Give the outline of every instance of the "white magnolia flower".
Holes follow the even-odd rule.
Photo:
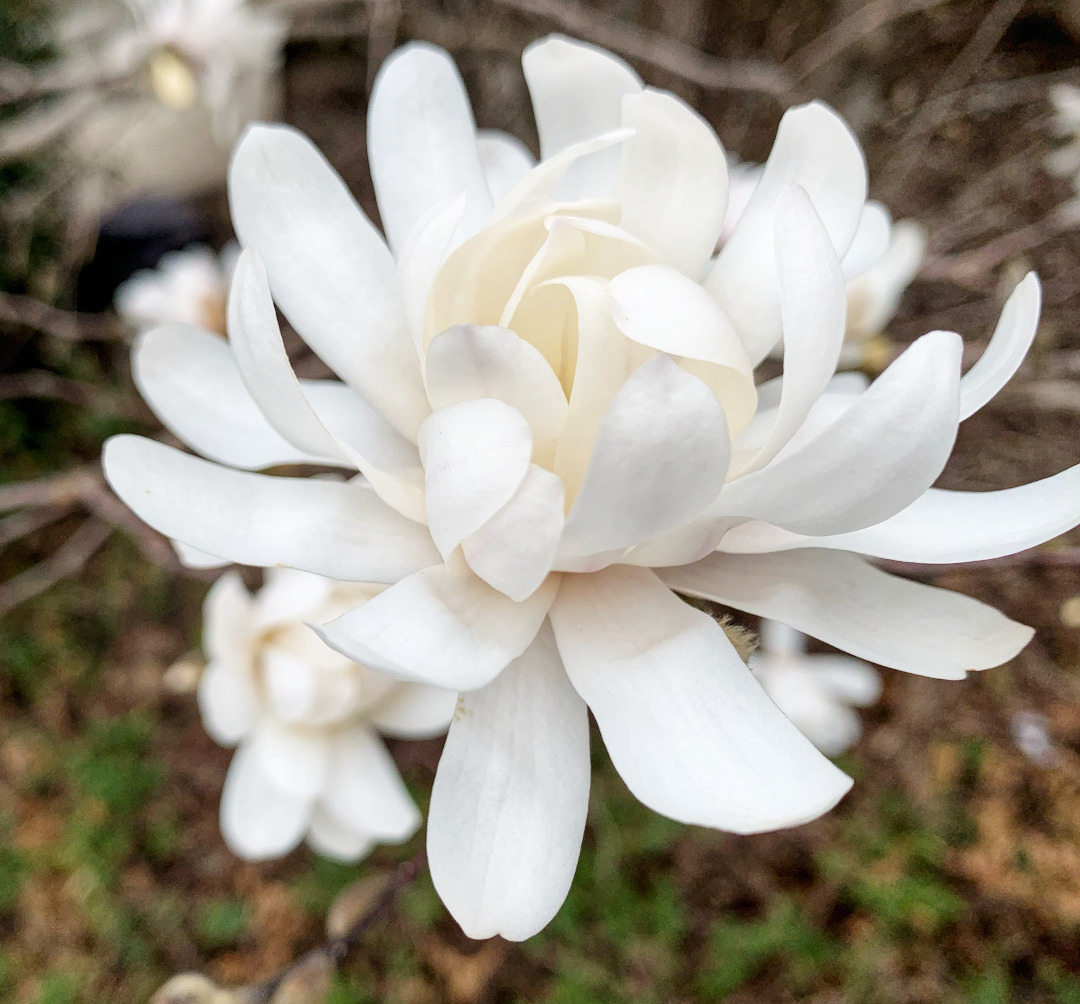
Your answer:
[[[245,0],[113,0],[94,9],[92,18],[77,7],[61,25],[60,34],[67,53],[57,72],[92,82],[69,98],[78,105],[69,143],[77,156],[118,179],[130,193],[186,195],[213,186],[225,176],[228,149],[249,121],[276,117],[280,103],[280,71],[287,26],[279,14]],[[106,86],[92,88],[96,74]],[[115,81],[127,81],[124,88],[115,87]]]
[[[228,245],[219,256],[205,246],[193,245],[181,251],[165,254],[154,269],[140,270],[118,288],[114,297],[115,308],[124,321],[140,331],[171,322],[179,322],[194,325],[204,330],[224,335],[228,286],[238,253],[236,245]]]
[[[206,730],[222,745],[238,745],[222,793],[221,828],[227,844],[240,856],[255,860],[284,855],[306,838],[317,851],[336,859],[355,860],[367,854],[376,842],[398,843],[412,836],[421,818],[378,734],[415,738],[442,734],[453,715],[457,695],[452,691],[394,680],[359,665],[326,646],[307,623],[325,623],[369,601],[386,587],[336,581],[287,568],[268,571],[266,585],[253,598],[235,571],[224,574],[208,592],[204,606],[204,641],[208,663],[197,692]]]
[[[234,154],[229,188],[235,227],[244,247],[229,298],[229,341],[172,326],[148,334],[134,349],[143,391],[174,433],[209,461],[130,435],[109,441],[103,461],[113,489],[152,527],[203,552],[240,563],[297,567],[338,579],[393,584],[378,596],[320,629],[329,645],[380,672],[465,692],[435,779],[427,836],[432,876],[441,897],[470,936],[529,937],[560,907],[575,870],[588,805],[590,708],[615,767],[640,801],[673,819],[746,834],[805,822],[832,808],[851,784],[770,701],[714,619],[680,600],[673,589],[775,619],[876,664],[948,680],[1010,660],[1033,633],[976,600],[882,573],[858,555],[937,563],[987,558],[1036,545],[1080,522],[1080,467],[1017,489],[980,494],[933,490],[963,420],[990,400],[1017,368],[1036,330],[1040,288],[1032,275],[1011,296],[987,352],[961,380],[961,337],[937,330],[916,341],[867,389],[851,379],[832,382],[845,328],[844,258],[864,209],[867,176],[859,146],[837,114],[817,102],[787,111],[759,185],[721,253],[712,255],[726,213],[726,156],[711,127],[676,97],[645,87],[623,62],[592,47],[554,37],[527,48],[523,61],[541,140],[542,162],[528,170],[517,145],[482,158],[465,89],[449,56],[424,43],[403,47],[379,71],[368,117],[368,148],[385,241],[311,142],[286,126],[253,128]],[[283,348],[274,303],[342,381],[296,381]],[[259,468],[307,462],[361,471],[350,483],[253,473]],[[752,369],[784,337],[784,377],[755,389]]]
[[[750,667],[768,695],[814,745],[828,756],[837,756],[854,746],[862,732],[860,719],[853,709],[871,706],[880,698],[881,684],[877,671],[861,660],[842,655],[806,654],[806,635],[776,621],[763,619],[760,632],[761,647],[751,658]]]
[[[924,259],[927,238],[924,228],[913,220],[892,221],[890,213],[881,203],[870,200],[863,207],[855,235],[841,261],[847,291],[847,309],[844,346],[841,351],[839,365],[844,368],[868,365],[875,369],[878,339],[896,312],[902,295],[914,279]],[[733,160],[729,166],[729,200],[721,238],[721,246],[733,231],[756,188],[764,170],[763,166]]]

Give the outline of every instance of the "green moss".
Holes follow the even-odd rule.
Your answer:
[[[163,768],[147,756],[150,744],[151,726],[145,717],[136,712],[124,717],[92,724],[82,746],[71,757],[68,768],[77,790],[84,797],[102,802],[114,818],[131,819],[162,786]]]
[[[250,931],[250,914],[248,906],[243,900],[233,899],[221,899],[203,905],[197,912],[195,922],[195,934],[200,946],[207,951],[214,951],[233,946],[240,942]]]

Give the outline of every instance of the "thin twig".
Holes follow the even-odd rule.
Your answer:
[[[70,512],[73,505],[59,506],[25,510],[0,518],[0,548],[13,543],[58,520]]]
[[[137,417],[138,411],[127,403],[92,384],[74,380],[43,370],[33,370],[0,378],[0,399],[35,398],[53,400],[91,409],[100,413],[124,417]]]
[[[0,513],[26,507],[46,507],[70,504],[86,500],[101,485],[100,476],[93,468],[85,467],[43,477],[38,479],[0,486]]]
[[[551,21],[567,32],[688,81],[708,90],[731,90],[764,93],[786,102],[793,97],[794,81],[784,68],[762,60],[728,60],[708,55],[678,40],[601,15],[579,4],[556,0],[493,0],[499,5]]]
[[[110,341],[122,339],[124,333],[121,325],[112,315],[82,314],[53,307],[29,296],[0,293],[0,321],[34,330],[64,341]]]
[[[426,866],[426,851],[420,851],[417,855],[397,868],[380,897],[344,934],[328,939],[321,947],[316,949],[264,982],[248,989],[245,1000],[252,1004],[267,1004],[284,981],[312,955],[322,954],[329,958],[334,965],[339,965],[370,929],[393,909],[400,895],[416,878]]]
[[[65,543],[46,559],[0,584],[0,617],[22,603],[38,595],[61,580],[78,572],[107,539],[113,528],[107,523],[95,517],[89,517]]]
[[[783,68],[797,81],[803,80],[867,36],[895,20],[941,5],[946,0],[874,0],[860,8],[833,28],[823,33],[795,53],[783,64]]]

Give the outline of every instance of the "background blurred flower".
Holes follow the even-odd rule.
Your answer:
[[[135,353],[139,386],[166,425],[214,464],[135,436],[111,439],[103,459],[112,487],[151,526],[213,557],[264,566],[282,565],[391,587],[319,629],[330,646],[388,675],[463,691],[435,781],[427,836],[434,886],[469,936],[529,937],[552,919],[570,886],[582,841],[589,790],[588,709],[593,712],[614,766],[641,802],[676,820],[748,834],[804,822],[831,808],[851,784],[769,700],[714,619],[678,599],[672,589],[776,619],[866,660],[945,680],[1012,659],[1032,632],[974,599],[894,577],[871,566],[859,554],[937,563],[990,557],[1040,543],[1080,521],[1076,469],[1011,491],[971,494],[934,490],[959,426],[1012,378],[1036,332],[1040,288],[1032,275],[1010,297],[986,354],[961,380],[961,338],[939,330],[918,340],[871,386],[834,376],[845,332],[844,260],[865,214],[866,168],[855,138],[835,113],[818,102],[788,110],[755,191],[720,254],[714,255],[727,203],[726,155],[709,125],[674,96],[645,88],[626,64],[594,48],[554,37],[525,50],[543,160],[533,169],[519,157],[482,157],[464,85],[446,53],[421,43],[399,50],[379,71],[369,114],[368,151],[386,242],[309,140],[284,126],[251,129],[233,157],[229,200],[244,248],[229,297],[229,340],[168,326],[141,339]],[[280,336],[274,302],[341,381],[296,381]],[[282,462],[333,465],[365,475],[348,483],[250,473]],[[755,388],[752,371],[784,337],[784,377]]]
[[[773,620],[763,619],[760,630],[760,648],[750,659],[751,669],[770,697],[804,734],[827,756],[836,756],[850,749],[859,739],[862,729],[859,717],[852,709],[868,707],[877,701],[881,693],[879,672],[863,661],[840,655],[807,654],[805,635]]]
[[[204,725],[219,743],[238,746],[222,793],[221,828],[229,847],[242,858],[261,859],[287,854],[305,837],[318,852],[341,860],[357,860],[379,842],[398,843],[413,835],[421,818],[377,733],[412,738],[442,734],[454,712],[456,693],[418,684],[398,682],[364,668],[326,647],[307,624],[327,621],[377,595],[382,587],[342,583],[284,568],[266,572],[266,585],[252,598],[235,571],[224,574],[209,591],[204,606],[204,640],[208,663],[198,690]]]
[[[139,271],[117,289],[115,296],[115,308],[123,320],[139,331],[166,323],[179,322],[194,325],[204,330],[226,335],[226,306],[229,282],[239,251],[236,245],[229,244],[220,255],[203,246],[194,246],[164,255],[155,268]]]

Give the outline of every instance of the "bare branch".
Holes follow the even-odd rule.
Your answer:
[[[38,398],[59,401],[81,407],[89,408],[97,412],[125,417],[138,417],[139,411],[127,402],[92,384],[69,379],[44,370],[34,370],[18,374],[0,377],[0,399]]]
[[[499,5],[551,21],[572,34],[693,83],[705,89],[747,91],[768,94],[786,104],[794,89],[794,81],[784,68],[760,60],[726,60],[706,54],[678,40],[600,15],[579,4],[556,0],[493,0]]]
[[[783,68],[797,81],[801,81],[839,56],[862,39],[893,21],[940,5],[946,0],[871,0],[833,28],[825,32],[796,52],[785,62]]]
[[[101,484],[100,475],[92,468],[86,467],[47,476],[39,479],[0,486],[0,513],[26,507],[49,507],[71,504],[87,500]]]
[[[28,296],[0,293],[0,321],[39,332],[64,341],[107,341],[120,340],[124,333],[122,326],[115,317],[109,314],[81,314],[56,308]]]
[[[92,516],[85,521],[65,543],[45,560],[16,575],[0,586],[0,617],[22,603],[38,595],[61,580],[77,573],[101,546],[112,531],[112,526]]]

